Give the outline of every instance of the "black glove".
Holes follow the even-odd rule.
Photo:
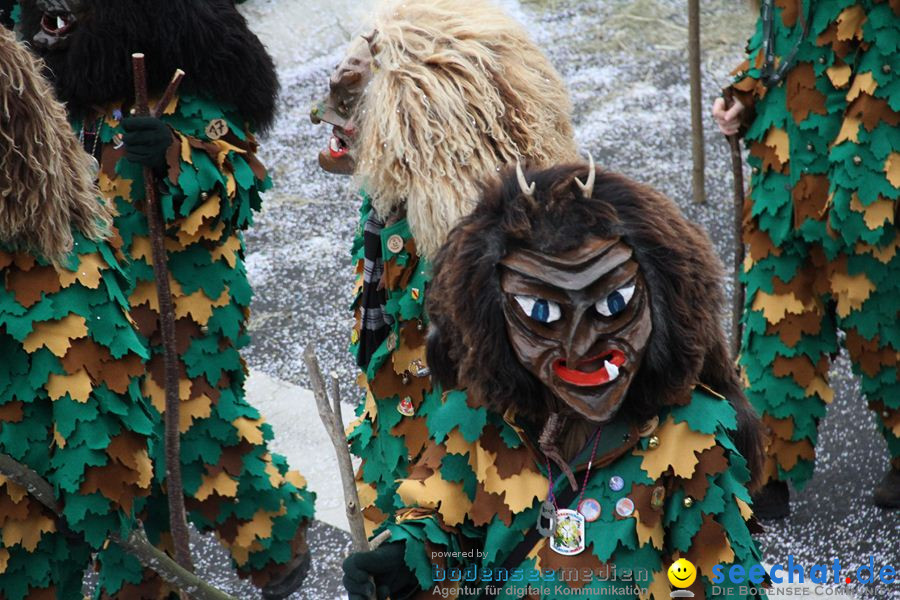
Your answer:
[[[174,141],[174,137],[169,127],[159,119],[152,117],[130,117],[123,120],[122,126],[125,131],[123,138],[127,160],[161,171],[166,165],[166,153]]]
[[[389,597],[393,600],[403,600],[419,590],[417,579],[404,562],[405,543],[387,543],[372,551],[352,553],[343,563],[343,583],[349,595],[349,600],[368,600],[373,592],[378,600],[384,600]],[[374,587],[370,579],[374,579]]]

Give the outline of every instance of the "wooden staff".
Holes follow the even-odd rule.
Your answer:
[[[364,522],[357,490],[355,477],[343,423],[338,378],[336,374],[331,373],[331,401],[329,401],[326,385],[313,345],[308,344],[302,356],[308,370],[319,415],[333,444],[337,457],[345,501],[345,508],[349,523],[353,552],[362,552],[376,549],[390,538],[390,531],[384,531],[369,542],[366,534]],[[374,600],[374,595],[370,597]]]
[[[143,529],[139,527],[132,530],[127,538],[122,538],[115,534],[110,534],[110,540],[138,559],[142,566],[154,571],[165,581],[188,594],[196,600],[238,600],[215,588],[177,564],[162,551],[150,544]],[[0,454],[0,474],[19,486],[25,488],[31,496],[55,514],[65,523],[65,518],[58,504],[51,484],[34,471],[5,454]]]
[[[689,40],[688,47],[689,53],[692,139],[692,181],[693,199],[695,203],[705,203],[705,155],[703,131],[703,117],[702,94],[700,40],[700,29],[699,0],[688,0]]]
[[[733,226],[734,242],[733,275],[732,328],[732,355],[736,359],[740,351],[742,335],[742,325],[741,320],[745,298],[745,292],[740,278],[743,268],[745,253],[742,236],[743,232],[744,189],[742,156],[740,144],[740,132],[726,136],[730,147],[733,179]],[[730,90],[726,90],[723,95],[726,110],[733,105],[733,100]]]
[[[170,528],[173,538],[176,563],[188,571],[193,571],[180,465],[180,410],[178,361],[175,328],[175,312],[170,286],[164,235],[164,224],[157,193],[156,178],[151,167],[144,167],[143,172],[145,186],[146,208],[159,310],[159,323],[164,355],[165,391],[165,434],[166,478]],[[136,52],[132,57],[134,73],[135,103],[135,114],[139,116],[150,116],[144,55]],[[179,70],[173,77],[153,115],[158,117],[176,92],[184,73]]]

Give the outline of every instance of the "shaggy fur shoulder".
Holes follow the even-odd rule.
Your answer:
[[[73,115],[82,116],[94,106],[117,101],[129,102],[133,98],[132,53],[141,52],[146,56],[148,82],[151,92],[162,93],[177,67],[187,72],[181,91],[206,97],[216,102],[233,105],[255,130],[266,130],[274,120],[279,85],[273,61],[260,41],[230,0],[83,0],[86,8],[70,38],[66,49],[41,54],[49,67],[60,98],[66,102]],[[41,12],[36,8],[34,0],[23,0],[21,30],[22,39],[31,40],[40,27]]]
[[[357,174],[382,217],[396,210],[405,210],[420,254],[432,258],[455,223],[474,208],[482,184],[495,179],[501,167],[522,160],[538,167],[576,159],[569,97],[560,76],[521,25],[488,0],[391,0],[383,4],[373,23],[376,34],[370,45],[376,69],[358,108],[359,134],[355,150],[359,166]]]

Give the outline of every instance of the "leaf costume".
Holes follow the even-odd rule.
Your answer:
[[[365,391],[365,398],[357,412],[358,419],[351,425],[349,436],[352,452],[363,459],[358,475],[360,497],[369,532],[388,515],[401,506],[396,493],[396,480],[408,473],[409,464],[425,449],[430,433],[429,410],[440,402],[441,390],[432,383],[425,356],[425,338],[427,318],[424,312],[424,301],[430,276],[427,261],[418,255],[406,219],[400,219],[384,227],[378,234],[384,260],[383,276],[379,282],[385,293],[384,312],[391,324],[371,356],[359,381]],[[356,323],[352,337],[351,351],[358,360],[363,313],[360,306],[365,258],[363,233],[374,213],[370,202],[363,192],[360,224],[353,248],[353,259],[359,265],[357,290],[359,294],[355,303]]]
[[[406,507],[387,526],[394,540],[406,542],[406,560],[424,590],[487,587],[504,588],[496,598],[572,598],[573,592],[591,597],[635,598],[634,587],[642,588],[641,598],[667,599],[671,590],[666,573],[673,560],[685,556],[702,574],[690,588],[697,598],[711,598],[712,566],[736,564],[748,569],[759,564],[760,554],[745,522],[750,519],[747,465],[728,436],[736,427],[735,414],[729,403],[714,393],[697,387],[687,404],[665,411],[645,426],[632,425],[620,417],[604,427],[584,497],[600,501],[600,517],[586,526],[586,550],[570,558],[551,551],[547,537],[528,545],[525,560],[510,564],[509,557],[536,524],[541,504],[548,496],[547,470],[536,448],[536,433],[519,424],[513,411],[503,416],[468,405],[469,419],[445,434],[442,445],[430,452],[398,488]],[[589,446],[572,463],[581,482],[590,454]],[[553,490],[557,498],[569,485],[568,480],[555,469]],[[743,598],[736,584],[716,583],[730,598]],[[633,512],[625,517],[616,510],[623,497],[633,500]],[[622,477],[625,486],[616,492],[612,477]],[[521,590],[530,584],[532,592],[522,595]]]
[[[6,31],[0,30],[0,94],[4,113],[0,141],[0,190],[0,271],[3,283],[0,293],[0,452],[23,464],[51,484],[63,521],[26,490],[0,474],[0,597],[10,600],[26,598],[82,599],[82,577],[93,553],[103,548],[111,534],[125,537],[137,526],[136,507],[150,492],[153,473],[151,458],[154,448],[152,409],[140,391],[148,353],[128,316],[119,239],[108,240],[109,211],[95,199],[87,157],[69,130],[64,108],[56,102],[34,59]]]
[[[187,94],[173,99],[163,118],[177,136],[167,155],[167,174],[160,182],[160,202],[167,228],[166,246],[176,317],[180,377],[182,474],[189,520],[202,531],[215,531],[229,550],[239,574],[252,577],[258,586],[266,583],[269,569],[289,561],[298,550],[300,527],[313,517],[313,497],[301,475],[288,469],[284,458],[266,449],[274,434],[256,409],[244,400],[245,365],[238,351],[250,341],[245,325],[252,293],[246,276],[242,230],[249,226],[253,211],[260,207],[260,193],[271,185],[263,165],[255,158],[256,142],[233,109]],[[100,190],[118,209],[117,222],[132,281],[127,291],[131,313],[152,352],[143,391],[156,408],[156,433],[162,440],[165,403],[162,348],[158,324],[158,309],[146,219],[142,207],[145,197],[141,167],[124,159],[124,147],[116,147],[123,107],[115,104],[106,108],[99,131],[102,156]],[[143,570],[134,559],[112,550],[101,555],[101,582],[109,596],[131,588],[144,580]],[[156,457],[156,489],[146,505],[148,533],[153,541],[168,529],[163,490],[165,456],[160,447]],[[208,126],[217,120],[226,123],[227,132],[219,138]],[[142,592],[156,598],[158,582],[151,578]]]
[[[813,474],[817,426],[833,396],[827,377],[831,359],[843,344],[862,383],[862,392],[876,416],[895,462],[900,458],[900,332],[896,299],[900,290],[900,237],[896,223],[900,190],[900,5],[895,2],[794,0],[766,3],[731,92],[748,108],[746,137],[752,174],[745,210],[744,242],[750,247],[742,279],[747,287],[741,357],[749,398],[770,430],[766,480],[790,480],[801,489]],[[841,345],[838,329],[847,334]],[[766,61],[766,47],[775,60]]]
[[[66,101],[72,125],[87,152],[99,161],[99,187],[103,198],[113,206],[129,283],[124,291],[132,318],[150,354],[141,391],[154,407],[154,436],[163,440],[164,373],[157,299],[145,207],[143,166],[153,166],[156,175],[176,322],[180,409],[181,467],[188,520],[202,531],[215,531],[230,553],[239,576],[250,578],[270,598],[283,597],[299,584],[309,559],[304,532],[313,515],[313,496],[298,473],[289,471],[284,458],[268,451],[272,430],[244,397],[246,369],[239,352],[249,341],[246,326],[252,291],[247,279],[242,232],[260,206],[260,194],[271,185],[265,170],[256,157],[257,143],[252,133],[272,126],[279,86],[273,61],[231,0],[131,0],[23,0],[19,31],[48,65],[58,96]],[[167,584],[112,546],[98,556],[100,571],[98,597],[159,598],[169,593]],[[144,53],[150,104],[154,106],[177,68],[187,73],[177,95],[164,107],[160,122],[149,119],[123,127],[133,105],[134,77],[128,66],[133,52]],[[153,488],[150,498],[139,506],[150,541],[165,547],[169,544],[164,447],[155,447]]]

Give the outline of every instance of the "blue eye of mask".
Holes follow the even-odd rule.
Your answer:
[[[618,315],[626,309],[634,294],[635,287],[634,284],[621,288],[611,293],[604,299],[597,302],[595,306],[597,312],[603,316],[609,317]]]
[[[533,320],[543,323],[551,323],[557,321],[561,317],[561,313],[559,305],[552,301],[532,296],[516,295],[515,297],[516,301],[522,310]]]

